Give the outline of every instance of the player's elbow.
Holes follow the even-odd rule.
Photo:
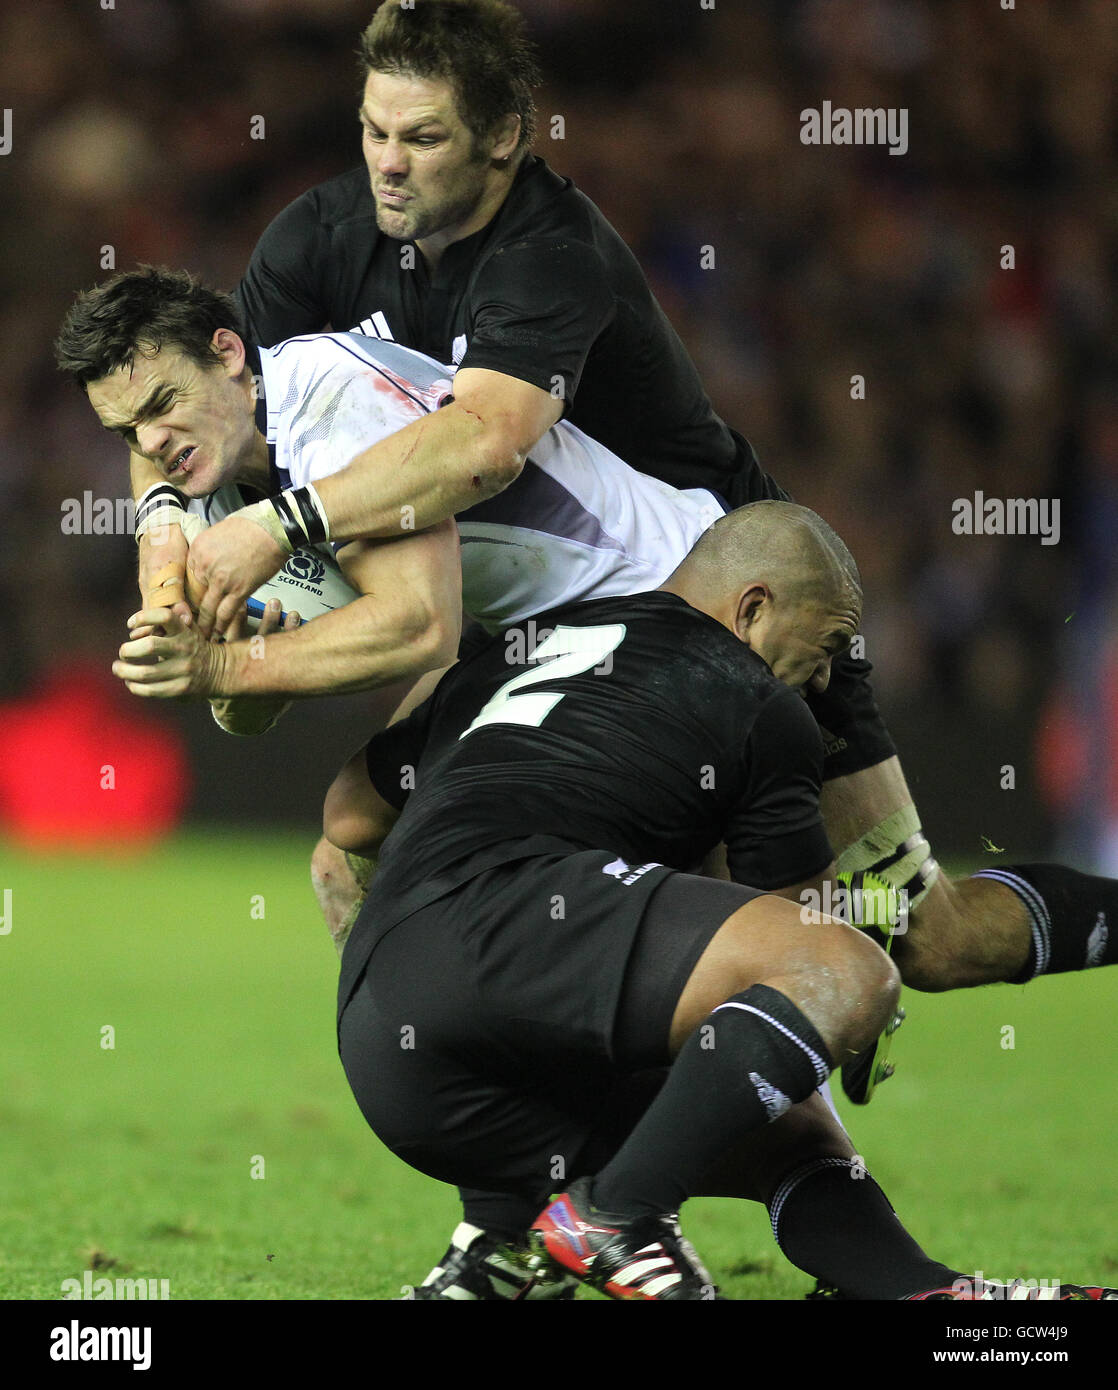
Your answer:
[[[461,636],[461,617],[460,613],[452,620],[441,614],[435,620],[429,631],[425,670],[437,670],[453,664],[457,659]]]
[[[461,612],[456,605],[453,611],[435,602],[417,602],[402,619],[398,631],[399,647],[407,652],[409,669],[418,675],[450,665],[456,660],[461,633]]]
[[[501,492],[516,480],[523,469],[527,456],[527,450],[521,451],[512,439],[500,432],[494,432],[478,442],[469,462],[468,486],[479,502]]]
[[[495,485],[493,491],[498,492],[512,484],[520,475],[527,460],[527,449],[522,449],[513,441],[507,438],[496,440],[491,447],[489,459],[489,476]]]
[[[482,414],[466,405],[458,404],[470,424],[470,447],[462,454],[462,469],[465,482],[471,496],[480,501],[497,494],[513,483],[523,470],[533,440],[526,443],[524,426],[515,414],[501,412],[494,409],[492,413]]]

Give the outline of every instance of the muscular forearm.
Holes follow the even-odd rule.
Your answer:
[[[386,438],[355,457],[346,467],[314,484],[329,519],[332,541],[352,540],[360,537],[389,538],[430,527],[501,491],[519,474],[524,457],[499,439],[478,414],[456,401]]]
[[[153,464],[142,455],[132,452],[129,457],[129,464],[132,494],[134,500],[138,501],[144,492],[150,487],[165,481]]]
[[[167,520],[146,530],[138,539],[138,584],[146,609],[170,605],[182,597],[181,588],[165,588],[168,580],[180,584],[185,578],[187,543],[180,525],[174,524],[177,517],[172,513],[163,513]],[[138,503],[149,488],[164,481],[150,462],[134,452],[129,459],[131,486],[134,501]]]
[[[394,609],[387,600],[365,596],[296,630],[229,643],[217,649],[221,655],[211,694],[216,697],[264,696],[299,697],[347,693],[372,688],[443,666],[454,658],[458,639],[456,624],[437,615],[424,615],[405,608]]]
[[[506,488],[518,476],[531,449],[560,416],[564,401],[533,385],[484,369],[463,369],[455,377],[456,399],[369,447],[328,477],[313,476],[313,489],[296,488],[294,496],[254,504],[220,522],[192,541],[189,577],[194,581],[199,628],[203,636],[227,632],[243,599],[279,569],[293,546],[329,539],[337,543],[396,541],[452,524],[452,518]]]

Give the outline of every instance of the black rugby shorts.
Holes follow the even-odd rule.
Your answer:
[[[390,1149],[420,1171],[457,1186],[534,1194],[558,1191],[573,1178],[601,1167],[639,1118],[665,1073],[671,1019],[681,991],[703,951],[724,921],[760,893],[747,887],[619,860],[605,851],[514,861],[486,871],[398,924],[379,941],[339,1020],[339,1048],[348,1079],[367,1122]]]

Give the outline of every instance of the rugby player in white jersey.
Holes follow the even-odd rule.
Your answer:
[[[726,507],[701,488],[682,492],[635,471],[575,427],[561,422],[544,433],[515,485],[479,503],[457,517],[416,532],[405,505],[395,540],[349,542],[337,548],[336,561],[366,603],[350,604],[295,632],[259,642],[207,643],[184,615],[173,622],[174,636],[143,638],[119,671],[135,693],[148,696],[233,699],[324,694],[377,687],[448,664],[455,654],[460,608],[491,632],[556,604],[655,588]],[[453,395],[452,370],[410,349],[350,334],[311,335],[258,351],[225,324],[238,322],[231,302],[181,274],[148,269],[121,275],[78,299],[59,340],[59,363],[83,387],[104,426],[143,450],[170,484],[139,508],[138,524],[181,518],[183,505],[213,521],[244,505],[236,484],[286,492],[288,533],[335,563],[313,486],[373,444],[429,415]],[[184,332],[188,317],[196,346],[141,347]],[[112,335],[97,336],[110,315],[118,326]]]

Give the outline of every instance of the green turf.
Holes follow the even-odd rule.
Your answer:
[[[306,877],[309,841],[224,834],[187,836],[145,859],[34,857],[0,850],[0,910],[10,888],[11,932],[0,936],[0,1298],[59,1299],[63,1280],[82,1276],[168,1279],[173,1299],[397,1298],[440,1254],[456,1218],[455,1195],[397,1162],[369,1133],[348,1091],[335,1051],[332,1000],[337,968]],[[945,996],[905,995],[910,1018],[893,1046],[899,1070],[867,1110],[847,1112],[853,1136],[910,1229],[941,1260],[990,1275],[1118,1282],[1118,1204],[1111,1175],[1118,1118],[1113,971]],[[688,1205],[684,1226],[732,1298],[796,1298],[812,1283],[777,1254],[761,1208],[711,1200]],[[115,1047],[101,1046],[104,1026],[115,1029]],[[250,1175],[256,1155],[263,1159],[264,1177]],[[1013,1049],[1002,1046],[1006,1026],[1014,1028]]]

